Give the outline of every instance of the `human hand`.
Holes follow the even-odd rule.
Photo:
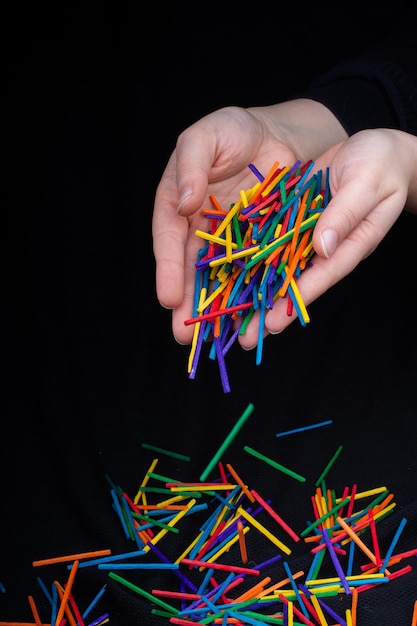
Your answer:
[[[330,166],[330,186],[332,198],[316,224],[313,235],[313,245],[316,253],[312,259],[312,264],[296,281],[304,302],[307,306],[347,275],[378,246],[399,216],[404,208],[417,213],[417,137],[402,131],[387,129],[361,131],[344,142],[334,146],[315,161],[315,170]],[[265,316],[265,332],[279,333],[295,319],[296,313],[288,317],[285,299],[278,299]],[[257,321],[255,316],[240,339],[241,345],[247,349],[255,347],[258,339]]]
[[[203,206],[211,208],[210,196],[214,196],[224,210],[228,210],[228,204],[239,196],[240,190],[253,186],[253,174],[247,166],[253,162],[260,171],[267,172],[276,160],[282,165],[293,164],[297,159],[304,161],[312,159],[339,140],[347,137],[339,123],[326,107],[313,101],[301,99],[271,106],[248,109],[228,107],[207,115],[184,131],[179,138],[156,191],[152,228],[154,251],[156,263],[156,282],[157,296],[161,305],[172,310],[172,331],[178,342],[186,344],[192,341],[193,327],[184,325],[184,321],[192,316],[196,254],[201,246],[201,239],[194,234],[197,229],[207,230],[207,221],[199,210]]]

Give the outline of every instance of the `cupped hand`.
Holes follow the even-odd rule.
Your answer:
[[[312,259],[312,265],[305,270],[296,281],[304,302],[308,306],[349,273],[378,246],[405,208],[416,213],[417,201],[417,137],[401,131],[386,129],[375,129],[362,131],[330,149],[314,162],[317,170],[330,166],[330,185],[332,198],[320,217],[314,230],[313,239],[315,254]],[[265,317],[265,333],[277,333],[283,331],[296,317],[296,313],[288,317],[285,299],[279,299]],[[247,349],[255,348],[258,336],[258,323],[255,317],[240,340],[242,346]]]
[[[184,321],[192,315],[196,258],[203,241],[195,235],[196,229],[208,230],[207,220],[200,212],[201,207],[214,208],[209,196],[213,196],[225,211],[239,196],[240,190],[252,187],[255,183],[254,176],[248,165],[253,162],[259,171],[266,173],[274,162],[291,165],[298,156],[293,149],[287,146],[276,125],[272,130],[267,122],[263,122],[261,114],[237,107],[228,107],[213,112],[186,129],[178,138],[177,143],[156,190],[152,228],[154,252],[156,263],[156,288],[158,300],[162,306],[172,310],[172,329],[177,342],[186,344],[192,341],[193,327],[184,325]]]

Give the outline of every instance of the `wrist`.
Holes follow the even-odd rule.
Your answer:
[[[347,139],[348,135],[338,118],[324,105],[319,102],[305,98],[299,98],[264,107],[255,107],[250,109],[251,113],[262,118],[262,122],[274,136],[291,148],[300,160],[305,161],[310,159],[314,160],[335,144]]]

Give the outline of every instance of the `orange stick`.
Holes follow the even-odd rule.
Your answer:
[[[305,231],[298,247],[294,254],[292,259],[288,267],[288,272],[285,279],[280,287],[278,293],[283,298],[288,288],[288,286],[293,276],[300,258],[307,244],[309,238],[311,234],[311,228]]]
[[[279,165],[279,161],[275,161],[269,171],[262,182],[259,186],[252,198],[251,200],[253,203],[256,199],[260,197],[262,193],[270,183],[273,178],[277,174],[276,170]],[[287,168],[283,168],[284,170]]]
[[[358,594],[358,590],[355,588],[353,588],[352,593],[351,615],[352,619],[352,626],[356,626],[357,622],[357,614]]]
[[[338,516],[337,521],[360,548],[368,557],[375,565],[378,565],[377,560],[375,556],[372,552],[366,545],[344,520]],[[390,575],[390,572],[386,569],[384,573],[387,577]]]
[[[226,211],[223,210],[217,199],[214,195],[211,194],[209,197],[210,200],[215,208],[216,208],[217,212],[219,212],[224,215],[226,214]],[[204,211],[205,213],[207,212],[205,211]]]
[[[56,620],[56,626],[60,625],[66,611],[67,606],[69,597],[76,574],[78,569],[79,561],[75,560],[73,564],[69,575],[67,584],[64,591],[62,595],[61,602],[57,615]],[[60,587],[56,582],[58,590],[60,594]]]
[[[168,510],[183,510],[189,508],[185,505],[166,505],[152,504],[154,505],[144,504],[143,505],[135,504],[136,508],[139,509],[159,510],[163,511]]]
[[[28,599],[36,625],[38,626],[42,626],[42,624],[36,605],[33,596],[29,595]]]
[[[105,550],[100,550],[81,553],[78,554],[68,555],[46,559],[33,561],[32,564],[34,567],[38,566],[47,565],[66,562],[73,561],[78,561],[84,559],[88,559],[98,557],[111,555],[111,549],[103,549]]]
[[[266,584],[269,584],[271,581],[271,577],[267,576],[258,583],[239,596],[232,601],[236,603],[239,602],[243,602],[247,600],[255,598],[259,598],[259,593],[263,592]]]
[[[243,268],[238,268],[238,271],[231,275],[228,280],[228,283],[223,291],[221,295],[220,309],[224,309],[227,308],[228,301],[232,290],[235,284],[236,279],[241,272]]]
[[[327,506],[328,510],[329,510],[333,509],[336,503],[334,502],[333,501],[333,497],[331,489],[327,488]],[[334,525],[334,515],[331,515],[329,519],[329,527],[333,527]]]
[[[272,264],[276,266],[278,262],[278,261],[277,257],[281,254],[284,248],[286,248],[287,244],[283,243],[282,245],[277,248],[272,252],[269,255],[265,260],[265,265],[267,265]]]
[[[65,613],[67,618],[70,625],[71,626],[77,626],[77,623],[68,605],[68,603],[65,607]],[[60,599],[61,599],[61,602],[64,595],[64,591],[57,581],[55,581]],[[54,625],[51,626],[66,626],[66,621],[63,616],[61,622],[57,623],[56,621]]]
[[[241,558],[243,563],[246,564],[248,563],[248,559],[245,535],[243,531],[243,526],[242,522],[238,519],[237,526],[239,537],[239,545],[241,554]]]
[[[412,618],[411,626],[417,626],[417,599],[414,604],[414,608]]]
[[[292,239],[290,243],[290,255],[289,259],[291,263],[297,248],[297,242],[299,235],[300,226],[303,219],[305,215],[306,207],[306,202],[309,192],[308,188],[304,193],[303,198],[298,201],[298,207],[297,214],[294,225],[294,234]]]
[[[290,582],[291,582],[289,578],[285,578],[269,587],[266,589],[261,593],[260,593],[258,597],[260,598],[264,596],[269,595],[276,590],[286,585],[290,584]],[[293,580],[295,580],[303,576],[304,576],[304,571],[300,571],[294,574],[293,575]]]
[[[252,503],[256,501],[253,495],[249,490],[243,481],[234,469],[230,464],[226,464],[226,467],[230,473],[234,478],[241,488],[242,490],[248,498]]]

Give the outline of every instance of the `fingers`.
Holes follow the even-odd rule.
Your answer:
[[[163,307],[171,309],[176,307],[181,302],[184,280],[184,253],[186,240],[188,232],[188,224],[187,219],[178,215],[176,208],[178,201],[178,193],[175,174],[176,162],[174,152],[168,163],[155,195],[155,203],[152,221],[153,250],[156,263],[156,289],[158,300]]]
[[[201,207],[206,197],[210,173],[215,157],[215,141],[212,133],[200,129],[201,122],[195,124],[178,137],[176,149],[176,183],[179,195],[176,210],[181,216],[191,216]]]
[[[312,265],[301,274],[297,281],[298,288],[307,311],[310,304],[321,296],[355,268],[363,257],[363,245],[359,239],[351,241],[345,240],[335,252],[331,259],[324,259],[315,254],[312,260]],[[295,307],[293,309],[291,315],[288,315],[288,295],[280,298],[274,303],[274,307],[267,312],[265,318],[265,333],[277,334],[281,332],[292,323],[299,321]],[[239,340],[241,345],[246,349],[252,349],[256,346],[258,339],[258,320],[254,317],[245,334]]]
[[[259,122],[244,109],[233,107],[228,107],[206,116],[185,130],[178,138],[176,148],[169,161],[156,191],[152,227],[154,253],[156,264],[156,288],[158,300],[162,306],[175,310],[173,317],[174,333],[179,341],[189,341],[190,329],[184,329],[178,320],[191,316],[195,269],[194,265],[202,242],[194,236],[196,228],[207,229],[206,219],[199,211],[206,201],[209,193],[219,201],[234,197],[233,191],[242,185],[244,180],[252,175],[247,167],[254,145],[258,145],[262,132]]]
[[[330,258],[342,241],[360,225],[364,219],[375,219],[375,211],[378,207],[381,212],[386,198],[386,193],[381,187],[380,182],[369,173],[362,172],[356,177],[346,175],[332,185],[338,189],[317,222],[313,235],[313,245],[317,254],[325,258]],[[381,230],[391,228],[392,222],[387,214],[387,223],[385,227],[381,224]],[[375,225],[377,229],[377,220]]]
[[[196,167],[193,163],[193,153],[188,151],[186,140],[185,145],[185,152],[178,157],[177,151],[173,152],[164,172],[156,191],[152,223],[153,250],[156,263],[156,286],[157,296],[160,304],[166,308],[173,309],[180,305],[184,294],[185,278],[185,264],[186,254],[196,253],[195,244],[189,242],[190,232],[193,228],[191,219],[199,210],[205,198],[207,190],[207,172],[204,167]],[[205,152],[199,148],[195,153]],[[188,182],[188,179],[192,182],[192,188]]]
[[[307,308],[313,302],[355,269],[380,243],[402,211],[403,203],[398,195],[386,198],[378,204],[378,210],[370,211],[364,219],[348,233],[328,259],[316,254],[312,259],[312,265],[305,270],[296,281],[303,301]],[[275,333],[280,332],[286,328],[296,317],[295,313],[289,318],[286,313],[286,299],[279,299],[265,317],[265,325],[268,331]]]
[[[363,220],[371,221],[379,236],[385,235],[397,218],[406,201],[409,182],[409,176],[399,164],[399,136],[385,130],[376,130],[359,133],[321,157],[318,161],[324,160],[331,163],[330,172],[330,183],[332,198],[316,225],[313,237],[314,249],[320,257],[329,258],[345,238],[356,229]],[[370,246],[368,250],[363,251],[366,256],[369,252]]]
[[[372,132],[348,141],[335,151],[330,171],[330,181],[333,198],[324,210],[317,223],[313,235],[313,245],[316,253],[312,260],[312,266],[308,268],[298,277],[297,282],[304,304],[308,306],[348,274],[379,245],[405,207],[410,180],[410,175],[395,156],[401,147],[401,156],[406,152],[406,146],[394,144],[389,133]],[[296,319],[296,311],[291,316],[287,316],[287,298],[279,298],[265,317],[265,329],[272,333],[280,332]],[[256,345],[258,330],[254,319],[246,334],[240,340],[243,347],[252,348]]]
[[[187,129],[178,137],[176,148],[170,158],[156,191],[152,224],[153,247],[156,264],[156,288],[158,300],[162,306],[173,309],[180,306],[186,289],[191,280],[191,272],[185,273],[186,257],[195,251],[195,243],[189,241],[190,232],[192,237],[192,222],[203,204],[207,196],[209,179],[215,179],[216,175],[216,147],[218,140],[217,128],[222,126],[224,113],[215,112],[198,121]],[[227,159],[223,158],[222,167],[227,170]],[[183,306],[188,310],[188,305]]]
[[[308,311],[309,306],[332,287],[350,273],[361,262],[363,255],[363,245],[360,240],[344,240],[329,260],[315,255],[312,260],[312,265],[303,272],[297,280],[297,286],[300,292],[302,300]],[[265,317],[265,325],[267,330],[274,334],[281,332],[297,319],[295,307],[290,317],[287,313],[287,297],[279,299]]]

